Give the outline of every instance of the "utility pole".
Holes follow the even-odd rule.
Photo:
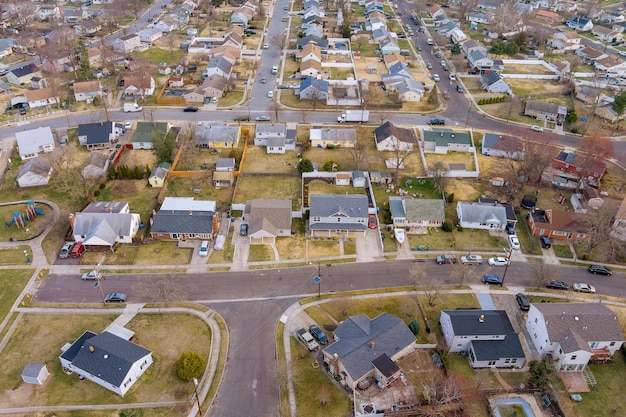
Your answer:
[[[321,298],[321,285],[322,277],[321,268],[321,264],[319,260],[318,259],[316,267],[317,269],[317,274],[314,278],[314,282],[318,284],[318,298]],[[330,267],[333,265],[331,264],[327,264],[326,267]],[[308,264],[312,264],[311,262]]]
[[[102,285],[102,278],[99,274],[99,269],[101,265],[102,264],[97,264],[95,269],[96,277],[96,282],[94,286],[98,287],[102,298],[103,304],[106,304],[106,301],[103,288]]]
[[[511,257],[513,252],[513,248],[509,251],[504,250],[507,255],[507,261],[500,285],[502,287],[504,283],[505,278],[510,264],[511,262]]]
[[[195,394],[198,408],[199,412],[200,417],[201,416],[203,415],[197,389],[198,387],[198,382],[197,378],[194,377],[192,380],[194,387]]]

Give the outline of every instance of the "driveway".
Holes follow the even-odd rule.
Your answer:
[[[360,235],[355,238],[355,242],[357,254],[357,262],[372,262],[382,257],[383,253],[381,248],[380,233],[378,228],[374,229],[368,229],[365,236]]]

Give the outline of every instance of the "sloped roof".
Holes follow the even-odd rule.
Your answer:
[[[310,197],[310,217],[329,217],[333,216],[342,217],[367,217],[368,213],[368,200],[367,196],[360,194],[337,195],[331,194],[312,194]]]
[[[522,141],[517,137],[508,135],[504,135],[489,133],[485,133],[483,137],[483,149],[492,149],[509,153],[524,152],[524,145]]]
[[[50,127],[38,127],[40,128],[18,132],[15,133],[20,155],[27,155],[37,153],[41,151],[40,148],[46,145],[54,145],[54,139]]]
[[[116,241],[117,236],[128,236],[131,230],[131,226],[133,222],[133,217],[137,214],[129,213],[88,213],[80,212],[75,214],[73,230],[73,235],[78,235],[85,236],[84,241],[85,245],[94,244],[89,242],[92,239],[103,241],[112,246]]]
[[[488,86],[491,86],[502,80],[502,76],[501,78],[496,72],[491,71],[482,74],[482,79],[484,83]]]
[[[215,201],[195,200],[191,197],[166,197],[160,209],[153,217],[153,224],[151,228],[151,233],[161,234],[180,233],[211,233],[213,229],[213,217],[215,213]]]
[[[102,154],[98,152],[93,152],[87,159],[85,163],[85,167],[92,166],[96,168],[103,169],[106,167],[108,160],[107,156]]]
[[[415,337],[404,322],[400,319],[383,312],[382,314],[371,320],[363,314],[348,318],[335,329],[334,333],[338,340],[324,349],[324,353],[332,356],[336,354],[343,365],[353,380],[357,381],[373,369],[373,362],[383,354],[391,357],[415,342]]]
[[[445,205],[443,199],[425,199],[420,198],[416,199],[403,199],[406,217],[411,221],[424,220],[438,220],[443,222],[445,219]]]
[[[239,126],[231,126],[224,123],[212,123],[207,125],[197,126],[194,133],[193,138],[194,143],[198,145],[208,145],[212,142],[219,142],[234,143],[238,140],[239,134]]]
[[[114,128],[113,122],[103,122],[101,123],[95,123],[83,124],[79,125],[78,130],[78,137],[84,136],[88,137],[87,138],[86,144],[90,145],[95,144],[107,143],[110,142],[110,136],[113,132]]]
[[[33,90],[29,90],[24,93],[27,98],[29,102],[34,101],[45,99],[54,98],[56,97],[58,100],[58,96],[50,86],[45,88],[37,89]]]
[[[37,175],[42,177],[46,177],[50,174],[51,166],[39,158],[37,157],[26,162],[20,169],[16,178],[18,180],[28,174],[32,174]]]
[[[395,125],[389,121],[388,121],[374,130],[376,131],[374,132],[376,143],[380,143],[389,137],[394,136],[397,140],[401,142],[408,143],[417,144],[417,138],[413,131],[414,130],[401,128]]]
[[[512,333],[514,334],[507,334],[503,340],[473,340],[471,343],[473,347],[475,355],[477,361],[483,361],[498,360],[502,358],[526,358],[518,336],[519,335]],[[517,366],[522,366],[518,362]]]
[[[22,76],[29,75],[29,74],[36,73],[40,69],[33,63],[29,64],[22,67],[16,68],[11,71],[16,77],[21,78]]]
[[[128,202],[109,202],[93,201],[86,207],[82,211],[82,213],[118,213],[128,211]]]
[[[461,132],[453,131],[449,129],[442,128],[442,129],[433,128],[432,130],[422,130],[423,138],[424,142],[435,142],[437,146],[441,146],[445,147],[452,143],[459,144],[471,145],[470,136],[468,132]]]
[[[506,225],[507,223],[506,209],[503,207],[504,206],[484,203],[466,202],[459,201],[457,204],[460,211],[461,219],[463,222],[476,223],[489,223]]]
[[[100,91],[102,87],[101,86],[100,82],[96,80],[92,81],[78,82],[74,84],[74,93],[85,93],[97,91]]]
[[[136,129],[135,134],[133,137],[133,142],[138,143],[138,142],[149,143],[153,143],[153,132],[166,132],[170,129],[168,123],[164,122],[150,122],[138,121],[136,125]]]
[[[291,214],[292,204],[291,200],[265,199],[250,200],[246,205],[246,212],[250,213],[250,225],[249,234],[253,234],[260,231],[264,231],[276,236],[279,230],[291,230]]]

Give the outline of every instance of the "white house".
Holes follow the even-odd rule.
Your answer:
[[[136,34],[130,34],[120,37],[114,41],[113,45],[113,49],[116,51],[125,53],[133,51],[140,47],[141,41],[140,37]]]
[[[101,98],[103,93],[103,88],[99,81],[95,80],[93,81],[78,82],[74,83],[74,95],[76,101],[86,101],[87,103],[91,103],[95,97]]]
[[[123,243],[132,243],[133,238],[139,229],[141,221],[139,213],[131,213],[127,202],[92,202],[80,212],[70,214],[70,223],[73,237],[76,242],[82,242],[86,247],[103,248],[108,248],[112,250],[116,244]]]
[[[500,75],[495,72],[486,72],[481,75],[481,83],[483,87],[487,92],[494,93],[503,93],[510,94],[510,88],[509,86]]]
[[[506,207],[486,203],[468,202],[459,201],[457,204],[457,214],[459,221],[459,225],[464,228],[474,229],[495,230],[503,230],[507,223]]]
[[[394,227],[406,228],[410,231],[416,229],[427,227],[441,227],[445,220],[445,205],[443,199],[427,199],[421,198],[417,199],[398,197],[389,197],[389,206]]]
[[[50,127],[39,127],[39,128],[15,133],[19,154],[22,160],[26,160],[37,157],[41,153],[45,153],[52,152],[55,147],[55,142]]]
[[[530,337],[540,355],[548,356],[553,360],[553,364],[558,371],[582,371],[590,361],[598,360],[603,361],[612,358],[615,352],[620,349],[624,341],[624,335],[619,320],[614,312],[601,303],[532,303],[528,314],[526,324]]]
[[[556,49],[564,51],[574,51],[582,47],[581,42],[581,36],[576,32],[562,32],[556,31],[550,41],[551,46]]]
[[[465,152],[474,152],[474,149],[469,132],[453,131],[449,129],[438,129],[428,130],[425,129],[421,130],[423,142],[423,153],[431,153],[446,154],[450,151]]]
[[[33,109],[49,107],[55,105],[59,103],[59,97],[51,87],[29,90],[24,93],[28,101],[29,108]]]
[[[18,185],[22,188],[37,186],[47,185],[50,179],[52,172],[52,167],[38,157],[29,160],[21,167],[16,178]]]
[[[515,331],[505,310],[477,310],[473,309],[467,310],[460,309],[458,310],[443,310],[440,315],[441,328],[450,352],[467,352],[470,364],[474,368],[521,368],[525,362],[525,356],[518,336]]]
[[[309,196],[309,228],[312,235],[325,235],[332,236],[337,233],[348,236],[352,235],[356,232],[362,232],[364,235],[367,230],[368,214],[368,197],[363,194],[331,195],[313,194]]]
[[[377,151],[394,151],[398,150],[405,151],[411,151],[417,144],[417,136],[413,130],[399,127],[388,121],[374,130],[374,135]]]
[[[482,151],[483,155],[501,157],[518,160],[524,158],[524,144],[518,137],[506,135],[502,135],[490,133],[485,133],[482,142]]]
[[[62,367],[75,373],[80,377],[87,379],[123,397],[126,393],[148,369],[153,361],[152,352],[132,342],[109,331],[105,331],[99,335],[90,331],[85,331],[78,339],[71,344],[66,344],[63,348],[63,352],[59,357]],[[128,331],[132,337],[132,332]]]
[[[164,34],[157,28],[153,27],[149,27],[144,29],[137,33],[141,42],[144,42],[150,44],[161,38]]]

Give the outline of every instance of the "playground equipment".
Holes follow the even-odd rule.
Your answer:
[[[25,226],[27,220],[26,216],[19,212],[14,212],[13,217],[13,219],[9,222],[5,224],[7,228],[11,226],[11,225],[15,223],[18,228],[26,227]]]
[[[14,224],[19,228],[24,228],[27,221],[32,220],[38,215],[45,215],[44,211],[36,207],[35,201],[28,201],[26,213],[14,212],[13,219],[9,222],[5,224],[7,228]]]
[[[43,215],[44,213],[42,209],[37,208],[34,201],[28,201],[27,204],[27,211],[26,215],[29,220],[35,219],[36,215]]]

